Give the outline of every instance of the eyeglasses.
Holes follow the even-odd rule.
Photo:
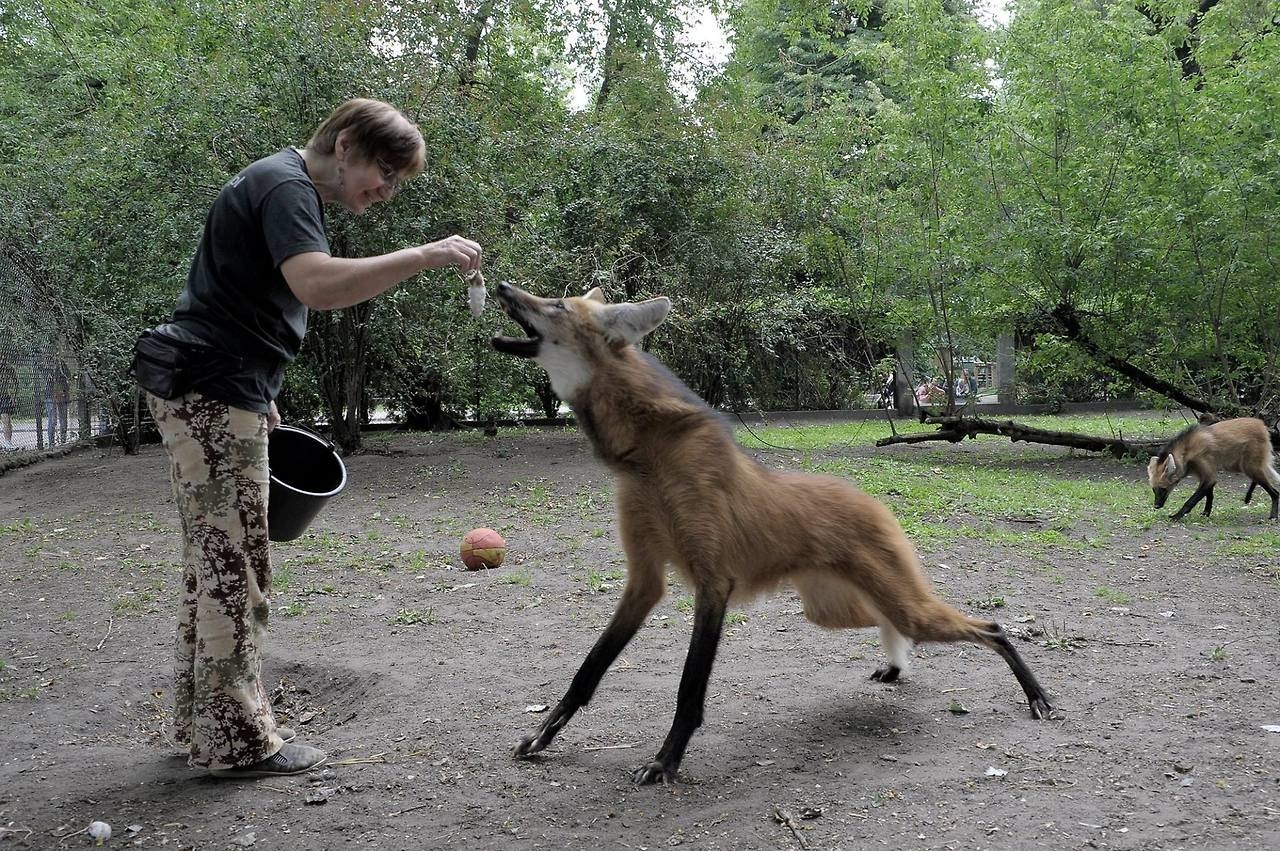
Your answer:
[[[394,168],[381,158],[375,158],[374,161],[380,173],[385,186],[389,188],[390,193],[394,195],[400,189],[402,181],[397,169]]]

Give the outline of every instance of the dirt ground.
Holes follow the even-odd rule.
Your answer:
[[[804,621],[797,598],[786,592],[731,613],[708,694],[706,722],[691,742],[678,785],[633,787],[631,771],[652,757],[669,726],[691,622],[684,590],[676,585],[604,680],[595,699],[537,759],[516,761],[510,750],[558,699],[618,601],[624,567],[615,531],[610,478],[575,430],[477,435],[372,435],[372,451],[347,459],[351,483],[302,540],[275,547],[276,583],[267,669],[280,719],[331,753],[332,768],[308,777],[251,782],[216,781],[194,770],[165,742],[171,715],[170,646],[179,573],[177,524],[159,446],[132,457],[94,449],[10,472],[0,484],[0,848],[76,848],[92,844],[82,830],[95,818],[112,824],[111,846],[229,849],[433,848],[966,849],[994,848],[1251,849],[1280,847],[1280,727],[1275,673],[1280,666],[1280,547],[1223,552],[1223,523],[1236,541],[1277,535],[1262,506],[1239,507],[1240,480],[1224,482],[1210,532],[1200,519],[1111,534],[1107,547],[1032,548],[965,539],[921,555],[941,595],[964,609],[999,595],[1003,605],[990,613],[1021,637],[1015,644],[1055,701],[1054,719],[1033,722],[1018,684],[996,654],[971,646],[925,645],[904,680],[888,686],[867,679],[882,658],[875,632],[828,632]],[[1141,467],[1035,448],[1036,465],[1084,482],[1131,478],[1134,512],[1154,514]],[[1015,464],[1024,449],[992,440],[949,446],[832,449],[813,457],[926,456],[940,467],[995,453]],[[456,557],[461,534],[480,524],[500,529],[511,545],[506,566],[469,574]],[[1103,511],[1067,524],[1066,538],[1095,537],[1117,520]],[[760,451],[768,466],[796,467],[795,453]]]

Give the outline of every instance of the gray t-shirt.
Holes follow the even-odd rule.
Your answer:
[[[239,408],[265,413],[280,391],[286,364],[297,356],[306,328],[308,310],[291,292],[279,268],[286,259],[304,252],[330,253],[321,198],[297,149],[288,148],[251,164],[223,187],[210,210],[186,285],[176,303],[172,324],[224,352],[244,359],[244,367],[231,374],[212,377],[193,389]]]

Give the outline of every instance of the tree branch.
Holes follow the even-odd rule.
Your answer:
[[[1156,376],[1125,360],[1106,351],[1082,329],[1077,311],[1070,304],[1062,303],[1053,309],[1051,314],[1063,330],[1068,339],[1077,345],[1098,363],[1132,380],[1141,386],[1159,393],[1176,402],[1195,411],[1228,416],[1240,416],[1245,414],[1235,405],[1219,405],[1195,398],[1170,382]]]
[[[989,434],[1005,436],[1014,442],[1025,442],[1072,447],[1088,451],[1108,452],[1117,458],[1127,457],[1144,458],[1158,451],[1166,440],[1126,440],[1122,438],[1107,438],[1068,432],[1041,429],[1017,423],[1011,420],[1001,421],[988,420],[980,417],[938,416],[925,418],[923,422],[940,426],[937,432],[925,434],[897,434],[878,440],[875,445],[908,444],[944,440],[955,443],[967,438],[973,439],[977,434]]]
[[[1195,56],[1195,51],[1199,43],[1198,28],[1206,13],[1218,4],[1221,0],[1201,0],[1196,9],[1184,22],[1188,32],[1187,37],[1179,44],[1174,46],[1174,53],[1182,69],[1183,79],[1195,78],[1197,90],[1203,85],[1203,71]],[[1155,11],[1145,2],[1139,2],[1135,8],[1151,22],[1157,35],[1163,32],[1173,23],[1173,19],[1164,17]]]

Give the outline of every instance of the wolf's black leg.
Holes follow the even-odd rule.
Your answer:
[[[1187,514],[1211,491],[1212,487],[1202,483],[1178,511],[1170,517],[1173,520],[1180,520]]]
[[[897,681],[901,673],[901,669],[897,666],[892,664],[888,664],[877,669],[870,675],[870,679],[884,683],[891,683]]]
[[[1262,482],[1261,485],[1271,497],[1272,503],[1269,519],[1274,520],[1280,519],[1280,490],[1268,483]]]
[[[1244,504],[1248,505],[1250,502],[1255,489],[1258,483],[1252,479],[1247,488],[1244,500]]]
[[[679,688],[676,711],[673,724],[662,746],[652,762],[640,768],[633,777],[637,784],[674,781],[689,740],[694,732],[702,723],[707,686],[717,650],[729,594],[727,590],[701,590],[696,594],[695,619],[688,653]]]
[[[567,692],[533,735],[524,738],[515,748],[514,756],[527,757],[544,749],[578,710],[589,702],[603,676],[625,646],[634,636],[664,591],[659,587],[652,588],[628,582],[621,601],[612,619],[589,653],[573,679]]]
[[[1210,516],[1214,497],[1214,485],[1209,485],[1205,500],[1205,505],[1203,514],[1206,518]]]
[[[1031,715],[1036,719],[1042,719],[1048,717],[1051,707],[1046,693],[1016,650],[1009,641],[1005,632],[1000,624],[993,622],[988,625],[986,634],[997,652],[1005,659],[1025,693],[1029,702]]]

